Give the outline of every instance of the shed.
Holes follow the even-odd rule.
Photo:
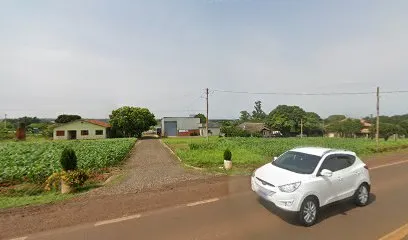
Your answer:
[[[108,134],[107,134],[111,126],[107,123],[99,120],[85,119],[79,119],[81,120],[76,120],[68,123],[62,124],[54,128],[53,133],[53,140],[61,140],[82,139],[100,139],[107,138]]]
[[[248,122],[244,122],[237,126],[244,130],[252,134],[260,134],[264,137],[270,137],[271,135],[271,130],[267,127],[265,123],[258,123]]]
[[[200,122],[200,118],[188,117],[163,117],[161,120],[161,135],[164,136],[199,136],[200,134],[199,128],[203,125]]]
[[[211,136],[219,136],[221,133],[220,129],[221,125],[219,122],[209,121],[208,124],[208,135]],[[204,123],[203,123],[201,128],[200,126],[200,135],[203,136],[207,136],[206,133],[206,124]]]

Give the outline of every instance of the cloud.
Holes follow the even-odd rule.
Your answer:
[[[171,2],[135,4],[124,2],[120,5],[109,3],[94,5],[83,5],[79,2],[70,2],[68,11],[62,3],[41,3],[37,7],[28,5],[13,7],[0,14],[5,21],[0,21],[0,34],[5,37],[0,39],[0,113],[6,112],[11,116],[33,115],[53,117],[62,112],[77,113],[86,117],[106,117],[113,108],[124,105],[149,107],[159,116],[187,115],[189,110],[203,110],[205,106],[202,96],[204,88],[259,92],[295,92],[374,91],[377,85],[386,90],[407,88],[406,79],[408,71],[404,65],[408,55],[408,21],[402,7],[379,4],[368,7],[356,4],[351,12],[344,2],[341,8],[335,4],[307,4],[303,7],[290,4],[220,2],[212,3]],[[267,113],[279,104],[300,105],[308,111],[315,111],[324,116],[339,113],[357,116],[371,114],[375,108],[375,96],[336,96],[317,97],[237,95],[216,93],[210,94],[210,115],[215,118],[238,117],[240,110],[251,110],[254,102],[260,98]],[[388,114],[403,113],[408,110],[402,108],[400,103],[408,100],[406,95],[388,95],[382,97],[382,112]]]

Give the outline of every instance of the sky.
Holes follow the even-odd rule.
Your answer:
[[[85,118],[107,118],[113,109],[123,106],[148,107],[158,118],[166,116],[185,116],[205,111],[204,89],[209,88],[209,118],[238,118],[241,110],[253,111],[254,101],[260,100],[264,111],[268,113],[280,104],[297,105],[308,111],[313,111],[324,117],[334,114],[344,114],[351,117],[365,117],[376,112],[376,94],[361,95],[323,96],[258,95],[225,93],[213,90],[259,92],[322,93],[339,92],[375,92],[378,85],[381,91],[408,90],[408,1],[354,0],[334,1],[264,0],[166,0],[160,1],[50,0],[23,1],[0,0],[0,119],[5,113],[9,117],[33,116],[55,118],[60,114],[78,114]],[[408,93],[381,94],[380,103],[381,115],[408,114]]]

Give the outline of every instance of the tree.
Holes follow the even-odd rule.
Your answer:
[[[81,119],[81,116],[77,115],[71,115],[61,114],[63,115],[59,115],[55,121],[57,123],[66,123]]]
[[[25,116],[18,119],[19,124],[20,123],[24,123],[25,125],[26,126],[27,126],[33,123],[39,123],[42,121],[36,117],[29,117]]]
[[[262,110],[262,106],[260,105],[262,105],[261,101],[256,101],[255,104],[254,109],[255,109],[252,113],[252,119],[255,120],[260,121],[264,120],[267,116],[265,112]]]
[[[404,132],[403,134],[406,135],[408,134],[408,120],[403,120],[405,121],[401,121],[400,124],[399,124]]]
[[[193,117],[198,118],[200,118],[200,123],[206,123],[206,116],[204,114],[200,113],[198,114],[197,114]]]
[[[338,122],[347,118],[346,117],[345,115],[333,115],[329,116],[329,117],[325,119],[325,123],[328,124],[335,122]]]
[[[303,119],[303,130],[308,136],[317,135],[321,135],[323,130],[320,116],[316,113],[312,112],[306,112],[306,113]]]
[[[395,134],[400,135],[405,134],[405,132],[404,128],[398,125],[390,123],[386,123],[380,122],[379,131],[379,135],[387,141],[389,138],[391,136]],[[374,123],[372,127],[371,126],[371,131],[372,133],[376,133],[376,126]]]
[[[12,130],[14,129],[14,125],[9,121],[6,121],[6,123],[4,123],[4,119],[3,121],[0,121],[0,131],[7,131]]]
[[[247,111],[242,111],[240,112],[241,116],[240,117],[240,121],[245,122],[249,121],[251,120],[251,116],[249,112]]]
[[[226,137],[249,137],[252,135],[247,131],[243,130],[242,128],[238,127],[239,122],[237,121],[222,121],[220,131],[225,134]]]
[[[295,106],[280,105],[270,112],[267,120],[267,124],[274,130],[279,130],[282,134],[287,135],[300,132],[301,119],[306,116],[306,112],[302,108]]]
[[[327,131],[339,133],[341,137],[351,137],[360,132],[362,127],[360,120],[356,119],[347,119],[342,121],[334,122],[332,123],[327,126]]]
[[[112,113],[110,116],[110,123],[115,130],[120,131],[123,136],[128,137],[141,137],[142,132],[149,130],[150,126],[155,126],[156,124],[155,116],[146,108],[133,107],[125,106],[118,109],[112,111]]]

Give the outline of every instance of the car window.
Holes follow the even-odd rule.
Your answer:
[[[333,172],[341,170],[351,166],[355,161],[355,157],[350,155],[331,155],[333,156],[329,156],[325,159],[320,168],[320,172],[323,169],[327,169]]]
[[[324,169],[327,169],[333,172],[337,171],[338,165],[337,167],[336,156],[332,155],[334,156],[329,156],[325,159],[320,168],[320,171]]]
[[[355,160],[355,157],[350,155],[337,155],[337,158],[336,156],[338,163],[338,169],[336,170],[340,170],[349,167],[354,164]]]
[[[272,164],[278,167],[294,172],[304,174],[312,174],[315,169],[321,158],[321,157],[313,155],[297,152],[293,151],[289,151],[280,156],[279,158],[272,162]]]

